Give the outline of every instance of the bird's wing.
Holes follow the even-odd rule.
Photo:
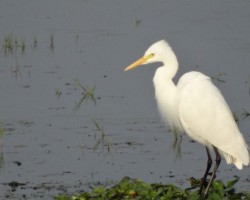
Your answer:
[[[247,165],[249,162],[249,156],[245,142],[235,122],[232,114],[228,106],[221,93],[210,80],[210,78],[198,72],[189,72],[182,77],[177,85],[179,93],[178,100],[179,116],[185,132],[193,139],[209,147],[212,145],[216,147],[223,152],[240,160],[243,164]]]

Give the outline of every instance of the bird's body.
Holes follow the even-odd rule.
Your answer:
[[[179,114],[182,125],[186,133],[192,138],[211,149],[212,146],[216,147],[226,160],[228,164],[232,163],[235,164],[238,169],[242,169],[244,165],[248,165],[249,161],[249,156],[247,146],[228,106],[219,90],[214,86],[209,78],[202,74],[197,72],[191,72],[185,75],[192,76],[192,79],[182,84],[180,81],[177,86],[179,89]]]
[[[166,121],[172,128],[176,128],[180,131],[185,132],[194,140],[206,146],[209,161],[211,161],[209,150],[214,149],[217,157],[216,164],[214,171],[214,176],[220,161],[220,155],[223,156],[228,164],[233,163],[239,169],[240,169],[249,164],[249,156],[247,146],[242,135],[224,98],[219,90],[211,81],[209,77],[199,72],[194,71],[184,74],[179,80],[177,85],[174,84],[173,79],[178,70],[178,62],[174,53],[168,43],[163,40],[155,43],[148,49],[143,57],[125,69],[128,70],[142,64],[146,64],[156,62],[162,62],[163,66],[157,68],[153,81],[155,89],[155,95],[160,113],[164,121]],[[210,169],[211,163],[209,163],[206,172]],[[213,180],[205,191],[206,194]],[[204,178],[208,175],[205,173]]]
[[[166,85],[171,85],[163,82],[155,81],[157,78],[157,72],[154,79],[154,83],[156,92],[156,97],[162,117],[173,127],[179,129],[179,131],[184,131],[194,140],[206,146],[212,150],[212,146],[216,147],[225,158],[228,164],[232,163],[235,164],[238,169],[242,169],[244,165],[248,165],[249,161],[249,157],[246,144],[235,122],[232,114],[221,93],[211,82],[210,78],[199,72],[194,72],[185,73],[180,79],[177,86],[173,86],[172,90],[177,93],[175,97],[169,101],[168,91]],[[167,112],[163,113],[162,114],[162,110]],[[165,88],[165,92],[161,91]],[[162,92],[166,93],[162,96]],[[163,74],[161,70],[161,77]]]

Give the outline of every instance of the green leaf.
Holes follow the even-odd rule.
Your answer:
[[[110,188],[98,187],[94,188],[91,192],[83,192],[82,194],[74,195],[59,195],[53,199],[58,200],[166,200],[171,199],[178,200],[204,200],[203,196],[198,194],[198,189],[196,188],[183,190],[175,185],[171,184],[166,184],[158,183],[150,184],[146,183],[139,179],[132,179],[128,177],[124,177],[119,183]],[[237,200],[239,199],[250,200],[250,192],[239,192],[237,193],[233,186],[239,179],[237,178],[230,181],[225,184],[221,181],[214,180],[207,197],[208,200],[220,200],[224,199],[231,200]]]
[[[103,194],[105,192],[105,188],[101,187],[96,187],[98,188],[94,188],[93,191],[95,193],[99,195]]]
[[[222,200],[222,198],[219,194],[215,193],[211,193],[210,195],[209,193],[208,200]]]
[[[238,182],[240,178],[238,177],[234,179],[228,182],[227,182],[226,186],[227,184],[227,188],[231,188]]]

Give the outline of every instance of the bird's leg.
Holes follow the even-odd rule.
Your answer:
[[[211,187],[211,185],[215,177],[216,173],[217,170],[220,164],[221,160],[221,155],[219,153],[217,148],[213,146],[214,152],[215,150],[216,158],[215,160],[216,162],[211,178],[205,191],[204,196],[206,197],[210,187]]]
[[[200,186],[199,194],[201,194],[204,186],[205,186],[206,182],[206,179],[212,164],[212,160],[208,147],[206,147],[207,156],[208,158],[207,163],[207,167]]]

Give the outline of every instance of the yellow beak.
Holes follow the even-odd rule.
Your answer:
[[[125,67],[124,71],[127,71],[137,67],[145,63],[146,61],[154,56],[153,54],[149,54],[149,55],[144,56],[139,59],[130,65],[126,68]]]

